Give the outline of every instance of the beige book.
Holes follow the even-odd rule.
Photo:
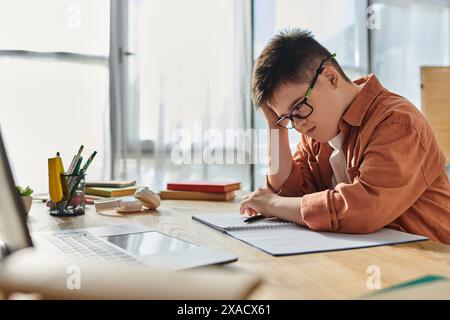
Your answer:
[[[97,187],[116,188],[122,188],[126,187],[133,186],[136,184],[136,180],[90,180],[86,182],[86,187]]]

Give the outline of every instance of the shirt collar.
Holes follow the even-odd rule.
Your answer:
[[[385,90],[374,74],[369,75],[353,82],[357,85],[362,85],[364,86],[352,102],[347,108],[342,117],[342,121],[343,120],[352,126],[360,126],[363,119],[366,113],[373,102],[377,96]]]
[[[339,132],[335,137],[328,141],[329,145],[335,150],[341,151],[342,149],[342,145],[344,140],[344,136],[342,132]]]

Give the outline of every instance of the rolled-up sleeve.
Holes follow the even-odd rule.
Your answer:
[[[301,200],[301,212],[304,223],[313,230],[352,233],[368,233],[373,232],[391,223],[411,207],[425,190],[427,185],[423,170],[427,152],[425,146],[421,145],[418,133],[416,129],[406,124],[390,121],[379,125],[368,142],[359,171],[351,184],[338,184],[334,190],[327,190],[311,194],[304,195]]]
[[[299,197],[309,193],[312,193],[317,191],[311,170],[308,165],[308,156],[310,153],[308,150],[308,146],[304,137],[302,137],[301,142],[297,146],[296,150],[293,157],[293,161],[290,174],[279,190],[275,190],[270,183],[266,175],[266,184],[268,189],[272,192],[284,197]]]

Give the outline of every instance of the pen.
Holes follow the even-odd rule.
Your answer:
[[[76,176],[78,175],[83,157],[80,156],[78,159],[77,163],[73,169],[72,173],[71,171],[71,175],[69,178],[69,188],[71,189],[73,186],[76,180]]]
[[[97,153],[97,151],[94,151],[88,159],[86,163],[80,171],[79,174],[82,175],[80,174],[85,174],[85,173],[87,169],[91,163],[93,159]]]
[[[260,214],[258,215],[256,215],[248,218],[243,221],[249,223],[256,221],[261,220],[265,218],[266,217]]]
[[[74,173],[74,169],[79,159],[84,148],[84,147],[85,146],[81,145],[77,153],[74,157],[71,163],[67,172],[68,174],[72,174]]]
[[[81,154],[85,146],[81,145],[77,153],[73,158],[68,170],[67,169],[66,175],[68,175],[68,185],[70,190],[71,190],[75,181],[75,179],[74,175],[78,174],[77,173],[76,168],[79,168],[79,164],[81,159],[82,159]]]

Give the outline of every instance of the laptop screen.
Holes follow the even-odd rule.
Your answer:
[[[26,217],[25,210],[22,203],[15,190],[15,185],[8,161],[4,144],[0,133],[0,238],[7,248],[10,253],[23,248],[32,246],[32,244],[26,222]]]

